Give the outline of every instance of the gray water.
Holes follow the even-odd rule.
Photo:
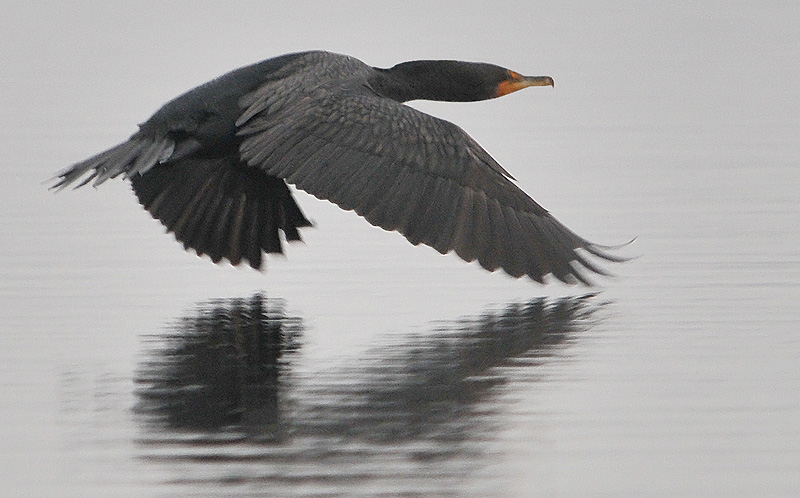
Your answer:
[[[0,194],[0,495],[9,496],[796,496],[800,493],[800,250],[800,64],[800,11],[795,2],[732,5],[728,2],[673,2],[666,6],[620,3],[415,3],[386,8],[369,3],[175,4],[21,3],[5,7],[0,33],[0,155],[4,171]],[[471,104],[413,104],[463,127],[517,178],[519,185],[579,234],[603,244],[637,240],[622,252],[639,258],[611,268],[618,276],[589,289],[511,279],[406,241],[300,192],[297,199],[316,226],[262,273],[213,263],[187,252],[139,207],[124,181],[53,195],[45,182],[55,171],[124,139],[158,106],[179,93],[232,68],[279,54],[313,47],[348,53],[378,67],[418,58],[449,58],[495,62],[524,73],[553,75],[555,89],[534,88],[494,101]]]

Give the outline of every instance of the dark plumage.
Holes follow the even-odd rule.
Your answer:
[[[227,259],[234,265],[246,260],[254,269],[263,266],[262,253],[282,253],[281,232],[286,240],[300,240],[298,228],[310,226],[292,196],[287,183],[347,210],[353,210],[374,225],[401,233],[413,244],[427,244],[443,254],[453,250],[466,261],[478,260],[487,271],[501,268],[514,277],[526,275],[540,283],[548,273],[567,283],[588,282],[582,270],[606,274],[577,249],[609,261],[623,261],[569,230],[514,184],[509,174],[461,128],[402,104],[410,100],[474,101],[495,98],[528,86],[553,85],[550,77],[525,77],[496,65],[452,61],[411,61],[386,69],[373,68],[349,56],[316,51],[285,55],[235,70],[190,91],[165,104],[125,142],[58,173],[57,189],[86,177],[77,185],[98,184],[121,174],[130,179],[141,204],[186,246],[217,261]]]

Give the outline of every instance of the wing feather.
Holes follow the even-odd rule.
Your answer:
[[[462,193],[462,199],[457,214],[452,245],[457,255],[467,262],[474,261],[477,257],[474,246],[471,242],[473,231],[472,227],[474,218],[473,209],[475,204],[473,198],[477,193],[473,189],[465,188]]]

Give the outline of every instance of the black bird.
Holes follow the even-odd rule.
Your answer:
[[[453,250],[465,261],[477,260],[489,272],[500,268],[516,278],[525,275],[540,283],[548,273],[565,282],[590,284],[583,271],[608,274],[586,257],[592,255],[608,261],[624,261],[606,251],[613,248],[594,244],[570,231],[511,181],[513,177],[461,128],[403,104],[410,100],[477,101],[499,97],[530,86],[554,86],[549,76],[524,76],[496,65],[445,60],[404,62],[388,69],[374,68],[350,56],[318,51],[284,55],[235,70],[187,92],[164,105],[125,142],[57,173],[54,189],[64,187],[86,176],[77,186],[93,182],[95,186],[121,174],[130,180],[140,203],[187,247],[208,255],[216,263],[225,258],[235,266],[244,260],[258,270],[263,264],[262,253],[282,253],[281,231],[287,241],[301,240],[297,229],[311,225],[295,202],[287,183],[347,210],[353,210],[373,225],[402,233],[413,245],[424,243],[443,254]]]

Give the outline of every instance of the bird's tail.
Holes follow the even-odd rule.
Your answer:
[[[83,186],[93,181],[94,187],[109,179],[124,173],[128,177],[143,174],[172,155],[175,145],[172,139],[166,138],[156,140],[141,138],[133,138],[127,141],[60,171],[52,178],[57,182],[51,187],[59,190],[77,181],[85,176],[74,188]]]

